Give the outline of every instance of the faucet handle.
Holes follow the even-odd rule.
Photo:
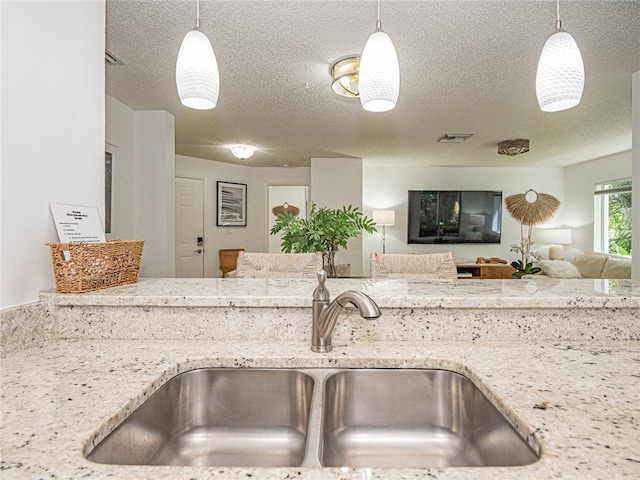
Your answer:
[[[327,272],[323,269],[317,272],[318,285],[313,293],[313,301],[330,301],[330,294],[325,285],[326,280],[327,276]]]

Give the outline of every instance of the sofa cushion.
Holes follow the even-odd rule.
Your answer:
[[[624,259],[609,257],[606,262],[602,273],[601,278],[605,279],[609,278],[614,279],[627,279],[631,278],[631,261]]]
[[[573,264],[576,266],[582,277],[587,278],[601,278],[604,267],[606,262],[609,257],[606,254],[591,253],[587,254],[582,254],[574,256]]]
[[[576,266],[570,262],[559,260],[544,260],[539,262],[539,266],[542,270],[542,273],[552,278],[583,278]]]

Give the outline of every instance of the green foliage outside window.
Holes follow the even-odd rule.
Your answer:
[[[632,192],[622,192],[609,194],[609,219],[608,223],[609,249],[609,253],[625,255],[631,255],[632,237]],[[610,188],[630,186],[630,182],[617,183],[610,184]]]

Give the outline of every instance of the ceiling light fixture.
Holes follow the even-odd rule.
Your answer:
[[[358,80],[360,63],[360,57],[356,55],[337,60],[331,67],[332,85],[332,90],[337,94],[347,97],[357,97],[359,94]]]
[[[556,32],[546,41],[539,60],[536,78],[536,93],[541,110],[547,112],[555,112],[572,108],[580,103],[584,87],[584,65],[578,45],[570,34],[562,30],[559,9],[559,0],[557,0],[557,9]]]
[[[380,0],[378,0],[376,30],[368,39],[364,47],[360,63],[359,76],[359,93],[361,104],[364,110],[374,112],[384,112],[393,109],[396,105],[399,93],[400,78],[398,58],[393,43],[388,35],[382,31],[380,16]]]
[[[255,148],[249,145],[240,144],[234,145],[228,146],[233,155],[238,159],[245,160],[251,157],[255,153]]]
[[[219,74],[217,62],[211,43],[205,34],[200,31],[200,15],[199,0],[197,0],[196,11],[196,22],[195,29],[186,34],[179,49],[176,65],[176,84],[181,103],[190,108],[202,110],[212,109],[216,106],[219,93]]]
[[[509,156],[514,156],[528,152],[529,152],[529,139],[518,138],[520,139],[515,139],[505,140],[498,143],[498,154],[501,154]]]

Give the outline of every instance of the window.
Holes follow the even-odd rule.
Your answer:
[[[630,178],[596,185],[594,195],[594,250],[600,252],[625,255],[631,255],[632,229],[632,186]]]

